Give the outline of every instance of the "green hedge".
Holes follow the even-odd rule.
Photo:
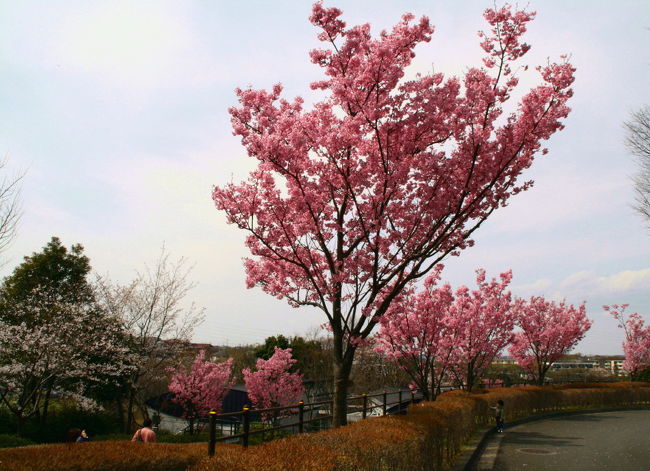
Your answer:
[[[5,448],[18,447],[30,445],[34,445],[34,442],[28,439],[14,435],[8,434],[0,434],[0,448]]]
[[[67,432],[71,429],[85,429],[92,438],[97,435],[114,433],[118,428],[117,419],[109,412],[94,412],[79,410],[74,405],[61,401],[53,401],[45,424],[40,423],[37,416],[27,420],[22,429],[21,436],[37,443],[59,443],[65,441]],[[0,434],[15,434],[16,428],[15,417],[6,410],[0,408]]]

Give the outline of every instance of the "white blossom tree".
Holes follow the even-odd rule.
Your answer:
[[[28,318],[40,318],[46,310],[50,319],[42,323],[8,324],[0,319],[0,398],[3,404],[16,418],[18,434],[26,420],[40,412],[52,389],[68,395],[85,407],[92,402],[85,393],[90,386],[100,384],[115,384],[132,370],[132,359],[123,337],[119,323],[91,305],[60,301],[53,304],[51,298],[46,304],[39,293],[35,293],[24,301],[12,306]],[[52,316],[53,309],[57,315]]]

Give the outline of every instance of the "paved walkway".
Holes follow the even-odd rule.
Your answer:
[[[629,410],[564,416],[532,422],[507,428],[503,434],[495,434],[491,436],[479,461],[477,469],[483,471],[592,471],[598,470],[633,471],[650,470],[650,410]]]

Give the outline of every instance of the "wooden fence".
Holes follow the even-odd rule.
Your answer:
[[[253,409],[245,406],[242,411],[218,414],[215,410],[209,412],[209,429],[208,456],[214,456],[217,442],[229,442],[238,441],[244,448],[248,447],[250,436],[257,434],[262,434],[280,430],[288,430],[292,433],[304,433],[306,425],[315,423],[330,422],[326,425],[329,426],[332,418],[333,400],[306,403],[301,401],[297,404],[287,406],[262,409]],[[408,405],[418,402],[415,390],[401,390],[389,393],[385,391],[374,395],[365,394],[348,398],[348,411],[359,413],[361,421],[369,416],[368,411],[379,412],[371,415],[385,415],[389,413],[400,414],[406,413]],[[271,414],[285,418],[295,417],[295,420],[282,424],[275,423],[270,427],[255,430],[251,430],[252,416]],[[240,424],[241,432],[217,437],[217,423],[226,421]],[[389,397],[394,395],[397,400],[389,403]],[[374,398],[378,398],[378,401],[370,401]]]

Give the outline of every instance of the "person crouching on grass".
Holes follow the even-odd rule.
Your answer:
[[[504,424],[504,400],[498,400],[495,406],[490,406],[490,408],[495,410],[496,428],[497,433],[502,433]]]
[[[148,418],[143,421],[143,427],[137,430],[134,435],[131,441],[136,442],[143,442],[154,443],[157,441],[156,434],[152,429],[152,420]]]

